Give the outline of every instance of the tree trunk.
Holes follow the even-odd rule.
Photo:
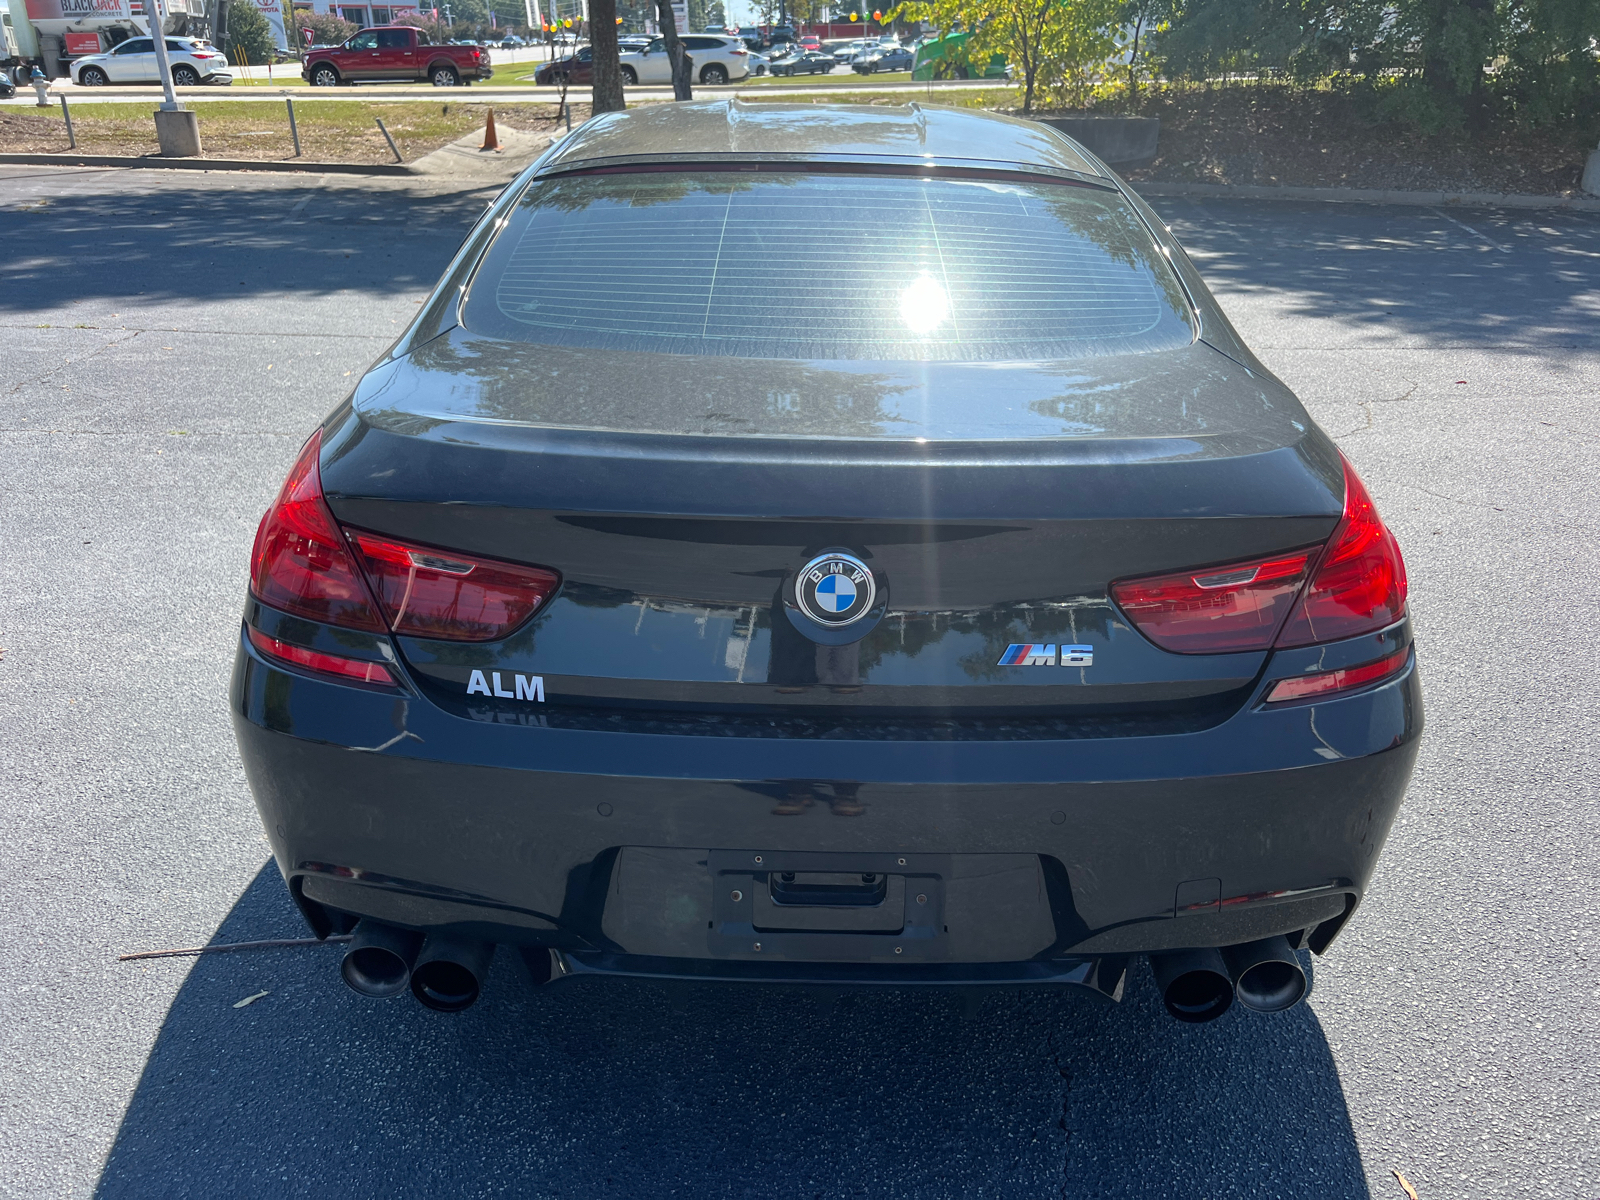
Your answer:
[[[657,0],[657,20],[662,32],[671,67],[675,101],[692,100],[691,67],[683,44],[679,37],[670,0]]]
[[[616,21],[616,0],[590,0],[590,40],[592,60],[592,114],[625,110],[626,106],[620,69]]]
[[[1138,91],[1137,68],[1138,48],[1145,14],[1141,11],[1135,20],[1128,69],[1129,91],[1129,112],[1137,112]]]

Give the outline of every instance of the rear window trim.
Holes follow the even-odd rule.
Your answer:
[[[536,173],[530,182],[589,175],[703,172],[781,172],[815,174],[879,175],[898,177],[993,180],[1080,186],[1114,194],[1122,194],[1111,180],[1064,169],[975,160],[833,156],[823,158],[783,155],[678,158],[667,156],[632,156],[554,164]]]

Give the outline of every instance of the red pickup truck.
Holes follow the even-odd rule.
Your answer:
[[[488,50],[478,47],[433,44],[425,32],[406,25],[365,28],[340,46],[311,48],[303,60],[302,77],[313,86],[338,86],[380,81],[429,82],[438,87],[456,86],[490,78],[493,74]]]

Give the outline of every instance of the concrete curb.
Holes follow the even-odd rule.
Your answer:
[[[170,169],[212,171],[245,171],[394,176],[410,177],[415,174],[409,164],[359,164],[353,163],[269,160],[265,161],[195,158],[164,158],[157,156],[111,156],[75,154],[34,154],[0,153],[0,165],[31,165]]]
[[[1286,187],[1145,182],[1129,181],[1129,185],[1145,197],[1198,197],[1403,205],[1431,207],[1446,206],[1492,207],[1533,209],[1562,209],[1585,212],[1600,212],[1600,197],[1570,197],[1517,194],[1310,187]]]

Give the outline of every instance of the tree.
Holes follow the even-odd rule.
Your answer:
[[[1022,111],[1031,113],[1037,92],[1043,87],[1082,91],[1090,70],[1103,65],[1118,48],[1115,25],[1119,0],[990,0],[976,10],[962,0],[907,0],[883,17],[883,21],[923,21],[933,24],[944,35],[961,28],[971,29],[964,50],[972,65],[985,64],[997,53],[1022,72],[1024,89]]]
[[[433,43],[443,43],[449,40],[451,36],[448,28],[442,20],[423,15],[421,10],[399,13],[394,17],[394,22],[416,28],[425,33]]]
[[[1130,109],[1137,104],[1140,73],[1148,70],[1150,63],[1150,34],[1160,34],[1167,27],[1173,15],[1175,0],[1123,0],[1118,17],[1119,22],[1129,33],[1127,74]]]
[[[303,31],[310,30],[312,35],[310,45],[338,45],[347,40],[358,31],[356,26],[330,13],[315,13],[309,10],[297,9],[293,13],[293,27],[290,31],[292,38],[303,47],[306,43]]]
[[[657,20],[663,36],[671,67],[675,101],[692,100],[691,65],[676,27],[671,0],[657,0]]]
[[[620,69],[615,0],[590,0],[590,35],[592,78],[592,113],[623,111],[626,107],[623,91],[623,82]]]
[[[222,48],[230,62],[238,62],[242,51],[246,64],[253,65],[267,63],[276,47],[271,27],[254,3],[246,1],[230,4],[227,35]]]

